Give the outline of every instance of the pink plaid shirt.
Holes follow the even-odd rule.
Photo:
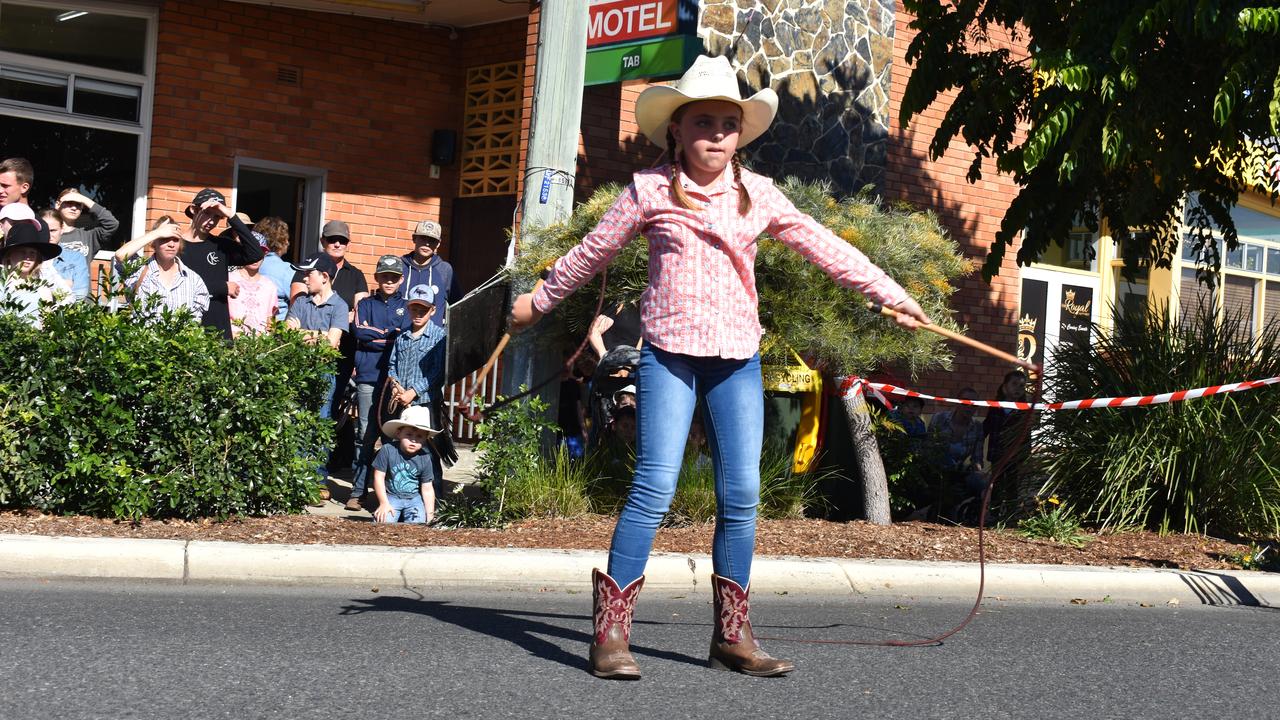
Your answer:
[[[813,262],[839,283],[890,307],[908,297],[905,291],[861,252],[800,211],[765,177],[743,170],[742,179],[753,203],[746,216],[739,215],[737,186],[729,168],[710,188],[700,189],[682,174],[681,179],[690,198],[706,205],[701,211],[678,207],[671,196],[669,166],[634,173],[633,181],[580,244],[557,261],[532,304],[545,314],[608,265],[624,246],[641,233],[648,241],[649,285],[640,299],[644,341],[669,352],[695,356],[746,359],[758,352],[761,335],[754,271],[758,236],[765,231]]]

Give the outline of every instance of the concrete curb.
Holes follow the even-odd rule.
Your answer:
[[[586,591],[591,568],[605,565],[605,552],[450,547],[394,548],[375,546],[285,545],[195,541],[0,535],[0,577],[45,578],[117,578],[189,583],[371,585],[394,587]],[[987,564],[984,596],[990,599],[1056,601],[1082,600],[1162,604],[1280,606],[1280,574],[1243,571],[1197,571],[1071,566]],[[751,580],[756,593],[896,599],[973,599],[978,589],[978,564],[820,558],[756,557]],[[684,593],[707,593],[711,568],[710,556],[656,553],[646,568],[646,589]]]

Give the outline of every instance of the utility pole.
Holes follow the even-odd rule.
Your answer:
[[[541,5],[529,139],[527,149],[518,243],[527,242],[528,230],[565,220],[572,212],[578,141],[580,131],[588,23],[588,3],[583,0],[543,0]],[[537,330],[513,337],[503,372],[502,395],[514,395],[521,385],[532,386],[556,371],[560,358],[555,349],[538,342]],[[559,383],[552,382],[538,393],[554,410],[558,397]],[[514,293],[525,292],[531,288],[512,287]]]

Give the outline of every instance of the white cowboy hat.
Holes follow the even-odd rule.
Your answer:
[[[384,434],[390,437],[395,437],[399,430],[405,427],[412,427],[427,432],[429,436],[436,436],[440,431],[432,426],[430,409],[425,406],[410,406],[403,411],[399,419],[384,422],[381,429]]]
[[[742,99],[736,75],[726,57],[709,57],[704,55],[699,57],[674,86],[652,86],[643,91],[636,101],[635,110],[636,121],[642,133],[659,147],[666,148],[667,127],[675,110],[684,104],[700,100],[721,100],[738,104],[743,114],[738,146],[746,146],[765,132],[776,114],[778,102],[777,94],[770,88],[762,89],[746,100]]]

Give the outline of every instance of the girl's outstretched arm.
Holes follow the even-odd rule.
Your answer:
[[[535,323],[554,308],[574,291],[604,269],[621,250],[638,235],[644,223],[644,214],[635,185],[633,182],[620,193],[612,206],[604,214],[593,231],[554,264],[541,288],[535,292],[518,296],[513,304],[511,316],[511,330],[516,333]]]

